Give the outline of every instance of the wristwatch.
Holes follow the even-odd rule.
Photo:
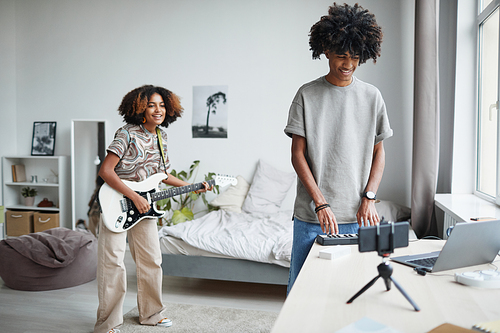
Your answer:
[[[376,198],[376,194],[374,192],[370,191],[367,191],[363,193],[363,197],[368,199],[371,200],[375,200]]]

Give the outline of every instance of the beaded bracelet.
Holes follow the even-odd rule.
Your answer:
[[[328,207],[329,207],[331,206],[327,203],[316,207],[315,209],[315,213],[318,213],[319,211]]]

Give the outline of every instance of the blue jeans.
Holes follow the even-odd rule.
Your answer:
[[[324,234],[319,224],[304,222],[294,217],[292,250],[291,257],[287,295],[290,291],[303,265],[308,254],[314,243],[315,239],[318,234]],[[350,223],[348,224],[339,224],[338,226],[340,234],[357,234],[359,227],[357,223]]]

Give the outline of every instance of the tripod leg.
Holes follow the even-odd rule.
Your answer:
[[[387,292],[388,291],[391,289],[391,281],[390,279],[393,271],[392,267],[389,263],[385,262],[386,263],[381,263],[377,268],[380,276],[383,278],[386,288]]]
[[[380,274],[373,279],[359,291],[352,297],[347,301],[347,305],[348,304],[352,303],[355,299],[367,290],[375,283],[377,279],[381,277]]]
[[[391,280],[390,276],[389,278],[385,278],[384,276],[385,287],[386,285],[386,291],[390,291],[391,287]]]
[[[420,311],[420,309],[418,306],[410,297],[405,291],[393,277],[389,277],[397,288],[409,302],[413,307],[414,307],[415,311]]]

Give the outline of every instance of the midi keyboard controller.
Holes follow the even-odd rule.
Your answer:
[[[358,244],[358,234],[328,234],[326,235],[317,235],[316,240],[317,243],[324,246],[333,245],[341,245]]]

